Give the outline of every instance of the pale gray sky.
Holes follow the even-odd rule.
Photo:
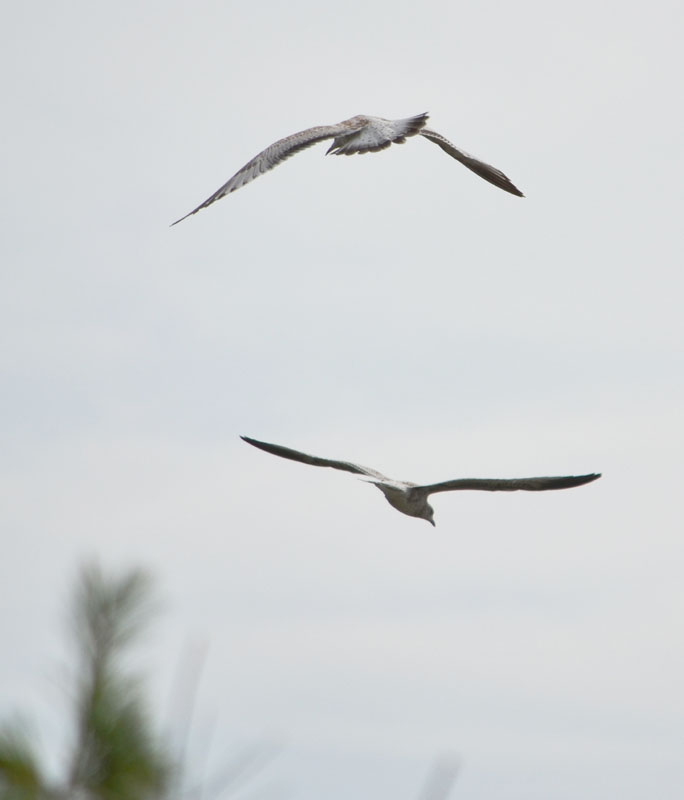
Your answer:
[[[3,654],[0,664],[0,715],[22,707],[39,719],[42,741],[54,760],[62,737],[63,603],[78,563],[94,555],[106,566],[142,565],[155,573],[166,610],[147,650],[157,705],[173,717],[175,664],[190,642],[208,642],[193,735],[198,752],[212,738],[206,770],[218,770],[235,743],[276,736],[287,744],[254,796],[302,798],[415,798],[429,762],[442,751],[461,755],[458,800],[681,798],[684,785],[681,492],[684,400],[681,241],[684,112],[681,101],[683,10],[680,2],[444,2],[250,3],[17,3],[4,14],[1,52],[4,107],[0,317],[3,330],[1,407]],[[197,205],[264,146],[297,130],[363,113],[398,119],[425,111],[440,134],[506,172],[528,197],[521,201],[485,183],[421,138],[366,157],[326,158],[321,144],[171,230],[168,224]],[[511,477],[603,471],[601,481],[572,491],[534,495],[457,494],[434,497],[438,528],[396,514],[375,490],[349,476],[278,460],[239,441],[240,433],[331,457],[352,459],[400,478],[424,482],[471,476]]]

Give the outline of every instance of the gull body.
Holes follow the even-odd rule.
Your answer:
[[[458,148],[440,134],[426,127],[428,113],[409,118],[392,120],[364,115],[358,115],[334,125],[315,126],[283,138],[268,147],[248,162],[211,196],[189,213],[172,223],[174,225],[245,185],[296,153],[324,140],[334,139],[326,154],[345,155],[379,151],[387,148],[394,143],[403,143],[408,138],[418,134],[435,143],[448,154],[488,182],[516,196],[523,196],[506,175],[494,167],[471,156]]]
[[[541,477],[514,479],[488,479],[474,478],[458,479],[432,484],[422,485],[404,481],[393,480],[374,470],[351,462],[328,459],[310,455],[287,447],[263,442],[246,436],[240,436],[244,441],[255,447],[277,456],[315,466],[327,467],[362,475],[382,492],[389,504],[400,512],[409,516],[424,519],[434,526],[434,510],[427,500],[430,495],[439,492],[461,490],[506,491],[540,491],[564,489],[582,485],[598,479],[601,475],[595,473],[577,476]]]

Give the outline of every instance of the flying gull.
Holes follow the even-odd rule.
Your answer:
[[[457,479],[434,484],[422,485],[391,479],[374,470],[350,462],[327,459],[314,456],[282,446],[259,441],[245,436],[240,436],[244,441],[269,453],[285,458],[314,466],[329,467],[365,476],[382,492],[389,503],[400,512],[413,517],[418,517],[426,520],[435,526],[433,509],[427,501],[430,494],[439,492],[460,490],[509,491],[539,491],[563,489],[583,485],[599,478],[601,474],[590,474],[578,476],[538,477],[515,479],[481,479],[477,478]]]
[[[448,154],[487,181],[509,193],[522,197],[523,195],[504,173],[494,167],[476,159],[458,148],[440,134],[425,126],[429,115],[425,113],[414,117],[397,120],[391,120],[363,115],[358,115],[334,125],[313,127],[286,137],[269,146],[246,164],[218,190],[196,208],[171,224],[174,225],[250,182],[296,153],[324,140],[334,139],[326,154],[345,155],[378,151],[389,147],[393,143],[403,143],[409,137],[419,134],[438,145]]]

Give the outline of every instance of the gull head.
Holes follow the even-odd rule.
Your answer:
[[[434,520],[434,509],[430,505],[426,503],[425,507],[420,515],[420,517],[424,519],[430,523],[434,527],[436,527],[436,524]]]

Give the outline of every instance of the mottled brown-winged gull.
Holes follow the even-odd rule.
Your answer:
[[[350,155],[382,150],[394,143],[403,143],[407,138],[418,134],[435,143],[448,154],[487,181],[509,193],[522,197],[522,193],[502,171],[471,156],[458,148],[440,134],[425,126],[429,115],[425,113],[414,117],[397,120],[391,120],[363,115],[358,115],[334,125],[316,126],[291,135],[279,140],[265,149],[246,164],[210,197],[189,213],[172,223],[174,225],[250,182],[296,153],[324,140],[334,139],[327,153],[338,155]]]
[[[400,512],[410,516],[425,519],[434,526],[434,510],[427,501],[429,495],[439,492],[461,490],[506,491],[540,491],[564,489],[582,485],[598,479],[600,474],[589,474],[578,476],[538,477],[515,479],[485,479],[475,478],[457,479],[434,484],[422,485],[391,479],[374,470],[350,462],[321,458],[282,446],[263,442],[241,435],[243,440],[257,448],[278,456],[314,466],[329,467],[365,476],[382,492],[389,503]]]

